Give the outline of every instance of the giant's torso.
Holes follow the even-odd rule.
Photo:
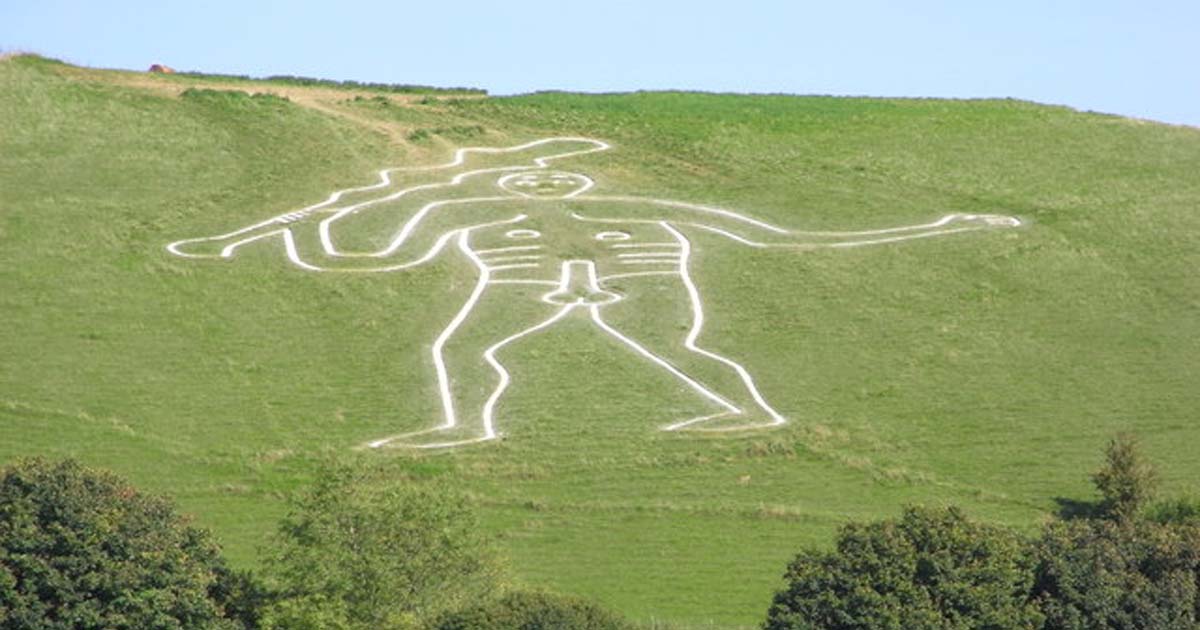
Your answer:
[[[569,204],[532,200],[519,209],[526,218],[511,223],[471,228],[468,237],[468,244],[476,263],[496,280],[558,280],[564,263],[572,261],[589,261],[594,263],[599,279],[643,272],[678,273],[687,244],[681,235],[663,223],[667,216],[654,216],[647,207],[642,217],[631,218],[628,207],[616,211],[616,206],[629,206],[622,202],[573,202]],[[606,209],[623,216],[607,218]]]

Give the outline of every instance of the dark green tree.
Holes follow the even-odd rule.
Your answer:
[[[620,617],[589,601],[575,597],[546,593],[516,591],[496,600],[445,615],[431,626],[431,630],[630,630],[632,626]]]
[[[1038,545],[1038,563],[1035,596],[1046,617],[1046,629],[1062,630],[1195,630],[1200,620],[1200,601],[1198,583],[1200,576],[1200,529],[1193,525],[1163,525],[1146,520],[1128,521],[1096,519],[1052,523],[1046,528]]]
[[[1121,520],[1136,518],[1154,495],[1157,477],[1152,465],[1143,457],[1138,442],[1132,434],[1122,433],[1112,439],[1106,448],[1104,465],[1091,478],[1103,497],[1098,507],[1100,516]]]
[[[1146,510],[1156,485],[1156,472],[1142,454],[1135,438],[1129,434],[1118,434],[1106,445],[1104,466],[1091,477],[1103,497],[1089,518],[1049,523],[1037,545],[1038,566],[1035,596],[1046,618],[1046,628],[1074,630],[1194,629],[1200,619],[1198,588],[1200,573],[1200,531],[1195,518],[1196,504],[1187,500],[1168,501]]]
[[[488,599],[504,592],[504,575],[490,539],[483,535],[471,505],[462,494],[440,484],[392,478],[380,468],[337,465],[326,468],[312,487],[294,498],[268,558],[267,569],[281,597],[264,615],[263,626],[282,630],[325,629],[383,629],[413,627],[447,611]]]
[[[205,532],[188,525],[165,499],[141,494],[112,473],[86,468],[71,460],[55,463],[31,458],[0,469],[0,627],[7,629],[85,630],[90,629],[236,629],[240,624],[225,617],[226,595],[235,588],[225,581],[232,576],[222,561],[218,549]]]
[[[864,524],[848,524],[841,529],[834,552],[807,551],[794,558],[785,575],[786,587],[776,594],[764,627],[768,630],[870,630],[1039,629],[1042,617],[1029,596],[1035,574],[1030,546],[1013,532],[972,522],[957,509],[908,508],[900,519]]]

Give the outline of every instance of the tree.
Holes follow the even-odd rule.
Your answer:
[[[432,630],[631,630],[630,624],[614,614],[589,601],[574,597],[547,593],[516,591],[496,600],[445,615],[431,626]]]
[[[1089,518],[1047,524],[1037,545],[1038,567],[1034,594],[1045,616],[1047,628],[1073,630],[1195,629],[1200,621],[1200,527],[1196,522],[1196,502],[1183,499],[1161,503],[1143,519],[1147,504],[1153,496],[1157,477],[1151,464],[1143,458],[1137,440],[1130,434],[1118,434],[1106,445],[1104,466],[1091,476],[1102,497]]]
[[[1045,628],[1059,630],[1195,630],[1200,615],[1200,529],[1193,525],[1163,525],[1146,520],[1122,521],[1097,519],[1050,523],[1038,544],[1035,596],[1046,618]]]
[[[1137,517],[1154,494],[1157,476],[1151,464],[1145,460],[1135,436],[1122,432],[1112,439],[1106,449],[1104,466],[1091,477],[1103,497],[1099,507],[1099,515],[1123,521]]]
[[[502,592],[505,581],[491,540],[482,534],[476,517],[464,495],[440,484],[387,479],[380,469],[337,465],[326,468],[310,489],[293,498],[266,565],[282,598],[265,612],[263,626],[290,630],[308,628],[398,628],[414,626],[443,612],[484,600]]]
[[[233,589],[225,581],[230,577],[217,548],[204,531],[189,526],[166,499],[141,494],[112,473],[86,468],[72,460],[55,463],[30,458],[0,469],[0,627],[16,629],[232,629],[240,625],[224,616],[225,595]]]
[[[794,558],[785,575],[786,587],[776,594],[764,626],[765,630],[857,630],[1030,629],[1040,627],[1040,614],[1030,598],[1034,564],[1027,544],[1013,532],[971,522],[956,508],[939,509],[907,508],[900,519],[842,527],[834,552],[807,551]]]

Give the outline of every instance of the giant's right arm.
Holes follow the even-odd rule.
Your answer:
[[[246,246],[268,244],[282,247],[288,259],[297,266],[312,271],[381,272],[400,270],[424,264],[440,254],[453,237],[463,229],[510,222],[519,218],[518,201],[510,197],[489,197],[458,200],[444,200],[427,203],[400,225],[383,248],[369,252],[341,253],[327,247],[334,224],[322,215],[308,216],[282,215],[223,234],[182,240],[170,244],[167,248],[173,254],[190,258],[232,259]]]

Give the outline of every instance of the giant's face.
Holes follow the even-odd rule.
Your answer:
[[[501,188],[524,196],[539,198],[562,198],[575,196],[590,188],[593,184],[592,180],[580,174],[557,171],[539,171],[534,172],[510,174],[497,181]]]

